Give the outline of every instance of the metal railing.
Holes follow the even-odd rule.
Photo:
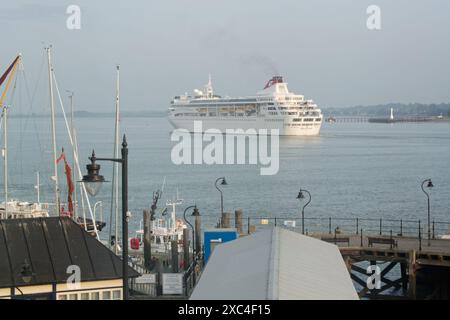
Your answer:
[[[305,234],[316,234],[320,233],[333,235],[336,229],[341,233],[352,234],[358,235],[362,229],[366,234],[370,235],[389,236],[392,232],[393,236],[418,238],[420,233],[421,238],[427,238],[429,227],[431,239],[436,239],[439,235],[450,234],[450,221],[438,221],[432,220],[429,226],[420,220],[405,219],[377,218],[343,217],[304,217]],[[268,216],[248,217],[242,217],[242,233],[251,233],[253,229],[268,226],[283,226],[297,230],[302,228],[302,219],[298,216],[266,217]],[[236,222],[234,217],[230,217],[230,226],[234,227]],[[220,225],[220,220],[216,215],[217,225]]]

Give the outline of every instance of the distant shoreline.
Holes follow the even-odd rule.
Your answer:
[[[320,107],[325,118],[334,117],[357,117],[380,118],[389,118],[391,107],[395,118],[399,119],[412,117],[421,118],[432,118],[443,117],[443,119],[432,120],[427,122],[448,122],[450,117],[450,103],[431,104],[409,103],[411,104],[397,103],[389,103],[391,104],[361,106],[341,107]],[[121,118],[133,118],[137,117],[152,118],[160,118],[168,116],[168,112],[164,110],[158,111],[144,111],[130,111],[121,113]],[[115,112],[95,112],[82,110],[74,112],[75,118],[91,118],[95,117],[106,118],[115,118]],[[9,116],[12,118],[27,118],[31,117],[40,118],[50,118],[50,112],[41,113],[21,114],[14,114],[12,111]],[[63,115],[60,113],[55,116],[59,118]]]
[[[161,118],[167,116],[167,112],[125,112],[120,114],[120,117],[125,118],[137,118],[135,117],[143,118],[141,117],[148,118],[154,118],[156,117]],[[116,114],[108,112],[97,112],[79,111],[74,113],[74,118],[91,118],[95,117],[104,118],[114,118]],[[10,114],[9,117],[12,118],[49,118],[51,114],[47,113],[33,113],[28,115],[24,114]],[[58,118],[63,118],[63,114],[60,113],[55,115],[57,119]],[[70,114],[66,114],[67,117],[70,117]]]

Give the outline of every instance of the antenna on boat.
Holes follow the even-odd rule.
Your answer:
[[[167,200],[166,202],[166,206],[170,206],[172,207],[170,223],[171,232],[175,232],[176,228],[176,207],[177,205],[181,205],[183,203],[183,199],[180,199],[179,197],[178,190],[178,186],[177,188],[176,195],[176,199],[172,200]]]
[[[205,89],[206,97],[208,98],[212,98],[213,96],[213,89],[212,85],[211,74],[209,74],[208,81],[209,82],[205,85]]]
[[[162,185],[160,194],[162,197],[163,191],[164,193],[164,189],[166,182],[166,176],[164,176]]]

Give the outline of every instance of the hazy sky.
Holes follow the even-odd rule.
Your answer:
[[[25,73],[32,91],[36,88],[36,103],[43,106],[47,103],[47,78],[44,60],[43,43],[53,45],[54,65],[61,90],[70,89],[76,92],[78,109],[97,111],[112,111],[114,106],[115,64],[121,64],[121,101],[123,110],[165,110],[172,96],[200,87],[207,81],[208,73],[212,74],[214,86],[218,94],[236,96],[254,94],[275,73],[283,75],[291,90],[314,99],[320,106],[327,107],[376,104],[394,102],[414,102],[431,103],[450,102],[450,0],[413,1],[409,0],[316,0],[312,1],[214,0],[114,1],[98,0],[72,1],[52,0],[0,0],[0,26],[2,42],[0,53],[0,67],[2,72],[19,51],[23,54]],[[371,31],[366,28],[366,8],[374,3],[381,8],[381,31]],[[66,29],[66,8],[73,3],[81,7],[81,30]]]

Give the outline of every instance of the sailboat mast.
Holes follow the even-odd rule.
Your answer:
[[[4,132],[4,147],[3,151],[4,163],[4,187],[5,207],[5,213],[7,213],[8,191],[8,146],[7,141],[8,143],[7,130],[7,108],[5,105],[3,108]]]
[[[5,80],[9,73],[10,74],[6,84],[6,86],[0,98],[0,106],[2,109],[4,125],[4,147],[2,151],[4,159],[4,185],[5,207],[5,215],[7,218],[7,214],[8,190],[8,148],[7,141],[8,143],[7,128],[7,114],[8,110],[7,106],[3,105],[4,99],[5,101],[6,94],[10,86],[17,67],[20,62],[21,58],[21,54],[19,54],[10,66],[6,71],[0,78],[0,86]]]
[[[53,153],[53,157],[54,175],[53,177],[55,181],[55,207],[56,215],[60,215],[59,183],[58,180],[57,160],[56,145],[56,136],[55,113],[54,101],[53,90],[53,68],[51,62],[51,48],[50,46],[46,48],[47,54],[48,63],[49,83],[49,89],[50,101],[51,113],[52,133]]]
[[[70,99],[71,117],[70,127],[71,126],[72,137],[74,137],[74,103],[73,105],[74,92],[70,92],[70,96],[69,97]],[[74,197],[73,201],[74,205],[73,204],[74,213],[73,211],[74,217],[75,220],[77,217],[77,195],[76,184],[74,184]],[[74,169],[75,167],[75,154],[76,150],[75,149],[75,144],[74,146],[73,144],[72,149],[73,164],[72,165]],[[75,179],[75,174],[76,173],[72,172],[72,181],[76,180]]]

